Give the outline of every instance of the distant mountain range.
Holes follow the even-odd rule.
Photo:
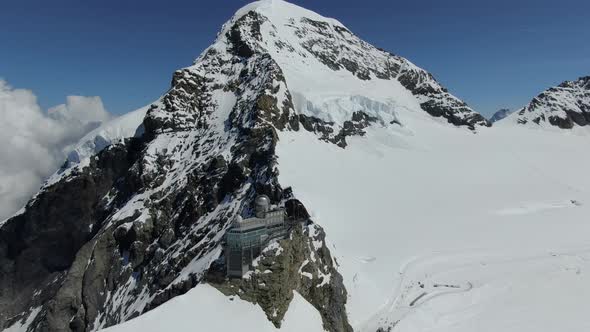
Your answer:
[[[489,120],[492,123],[494,123],[503,119],[513,113],[514,112],[509,109],[504,108],[499,110],[492,115]]]

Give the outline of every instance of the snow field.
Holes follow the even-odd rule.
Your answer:
[[[281,329],[277,329],[267,319],[265,314],[259,306],[242,300],[237,297],[227,297],[211,286],[204,284],[200,284],[185,295],[177,297],[149,312],[125,323],[102,330],[106,332],[131,331],[153,332],[172,331],[245,331],[267,332],[282,331],[280,332],[323,331],[321,317],[315,308],[296,292],[283,321]]]
[[[586,278],[582,264],[579,274],[563,272],[567,264],[558,259],[551,259],[551,252],[589,245],[587,237],[590,227],[586,202],[590,202],[590,178],[582,176],[590,165],[590,159],[584,151],[588,136],[585,131],[558,132],[507,126],[488,129],[482,127],[477,135],[463,129],[440,125],[410,112],[401,113],[411,132],[401,132],[394,127],[377,127],[369,129],[365,137],[346,138],[351,143],[345,150],[318,140],[309,133],[281,132],[278,150],[281,183],[290,186],[312,213],[315,221],[325,228],[350,296],[347,306],[353,326],[360,331],[375,329],[380,322],[400,322],[396,328],[406,331],[473,331],[474,325],[504,331],[548,331],[567,315],[572,330],[583,330],[587,320],[580,310],[567,309],[567,313],[553,314],[547,301],[538,303],[530,293],[555,289],[559,284],[568,289],[548,294],[560,302],[579,301],[590,289],[589,284],[571,278]],[[520,317],[512,314],[510,325],[493,324],[492,316],[511,311],[528,313]],[[433,263],[426,263],[437,253],[450,253],[454,255],[443,255]],[[408,261],[414,267],[401,274]],[[433,287],[436,283],[454,287]],[[515,287],[515,292],[506,291],[506,287]],[[483,269],[480,264],[495,267]]]

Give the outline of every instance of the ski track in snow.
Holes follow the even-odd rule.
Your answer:
[[[556,209],[569,208],[577,207],[582,205],[582,203],[576,200],[562,200],[564,201],[544,202],[530,202],[524,203],[516,207],[501,209],[495,212],[496,214],[501,215],[517,215],[534,213],[546,210]]]
[[[507,251],[492,251],[477,249],[454,253],[434,253],[412,258],[402,264],[397,282],[390,300],[372,317],[355,329],[364,332],[372,332],[381,327],[394,327],[417,308],[438,297],[453,294],[471,291],[475,287],[479,288],[488,286],[485,281],[480,280],[475,276],[470,280],[470,271],[474,276],[482,269],[488,270],[486,274],[490,274],[489,270],[493,270],[497,273],[509,272],[514,264],[525,266],[556,264],[562,265],[566,271],[572,271],[577,274],[581,273],[581,267],[577,266],[572,267],[571,260],[577,260],[583,264],[590,265],[590,247],[588,248],[566,249],[526,254]]]

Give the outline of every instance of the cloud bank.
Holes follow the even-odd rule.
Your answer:
[[[64,161],[72,145],[87,133],[109,119],[111,115],[105,110],[100,97],[67,96],[66,103],[51,108],[45,113],[38,104],[36,96],[29,90],[11,88],[6,81],[0,79],[0,221],[9,217],[23,206],[33,194],[37,192],[43,181],[50,175],[57,170]]]

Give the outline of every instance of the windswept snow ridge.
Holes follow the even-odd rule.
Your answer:
[[[78,163],[96,154],[109,145],[118,143],[126,138],[137,136],[141,136],[143,134],[141,126],[146,113],[149,107],[147,106],[115,118],[103,124],[86,135],[74,146],[67,159],[71,163]]]
[[[283,322],[282,328],[278,329],[267,320],[263,312],[257,305],[241,300],[237,297],[228,298],[209,285],[204,284],[196,287],[184,296],[174,299],[160,307],[135,319],[123,324],[102,331],[109,332],[134,332],[189,331],[196,329],[227,331],[235,330],[265,332],[298,332],[302,331],[317,332],[323,331],[321,318],[316,310],[300,295],[296,293]]]

